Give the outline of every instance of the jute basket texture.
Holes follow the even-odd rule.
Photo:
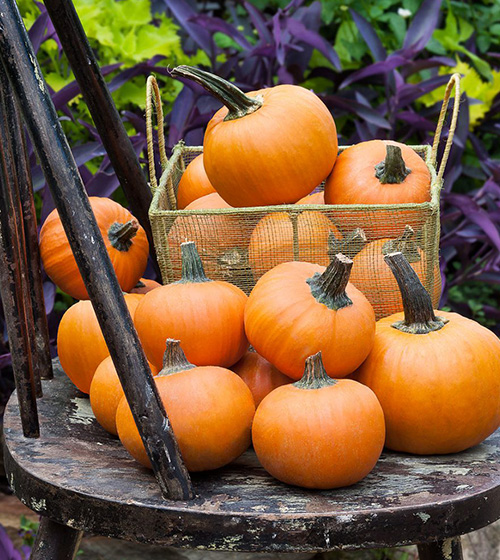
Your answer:
[[[457,122],[460,94],[460,74],[454,74],[447,85],[433,145],[410,146],[425,161],[431,176],[430,201],[417,204],[373,205],[289,205],[197,210],[177,210],[176,194],[179,182],[188,164],[204,150],[201,146],[187,146],[182,142],[175,146],[171,158],[167,160],[162,126],[157,130],[162,172],[159,182],[155,177],[153,154],[152,116],[154,99],[158,122],[163,122],[159,88],[153,76],[148,79],[146,109],[150,182],[153,196],[149,214],[157,256],[164,284],[179,281],[181,273],[180,242],[195,241],[209,279],[232,282],[248,294],[262,274],[283,261],[300,260],[327,266],[332,255],[341,252],[354,259],[351,280],[367,297],[374,307],[377,319],[402,310],[402,303],[397,285],[383,259],[383,254],[401,249],[410,261],[437,308],[441,291],[441,277],[439,267],[440,212],[439,202],[443,175]],[[455,87],[455,101],[446,145],[438,170],[436,164],[438,147],[449,100]],[[348,147],[339,147],[339,153]]]

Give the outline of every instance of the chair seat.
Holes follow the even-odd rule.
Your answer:
[[[81,396],[56,363],[54,380],[44,382],[44,397],[38,400],[41,434],[39,439],[23,438],[16,395],[11,396],[5,415],[5,464],[10,484],[20,500],[33,510],[55,521],[86,532],[137,541],[183,547],[238,551],[273,552],[327,551],[335,548],[380,547],[429,542],[471,532],[500,518],[500,435],[498,431],[479,446],[457,455],[419,457],[385,451],[373,471],[362,481],[348,488],[326,491],[311,491],[282,484],[266,473],[251,450],[227,467],[211,472],[192,475],[196,498],[191,501],[169,501],[162,498],[153,474],[131,459],[118,440],[105,432],[94,419],[88,399]]]

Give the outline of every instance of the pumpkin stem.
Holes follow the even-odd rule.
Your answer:
[[[401,251],[385,255],[384,259],[390,268],[397,281],[402,297],[404,312],[404,320],[396,322],[391,326],[401,331],[412,334],[426,334],[430,332],[439,330],[444,327],[448,320],[441,317],[435,316],[430,297],[420,281],[419,277]]]
[[[292,384],[296,387],[309,390],[312,389],[319,389],[323,387],[334,385],[337,383],[337,380],[330,378],[327,373],[323,365],[321,351],[307,358],[305,362],[305,367],[303,377],[298,381]]]
[[[316,272],[314,276],[306,280],[311,289],[311,293],[316,300],[329,308],[337,311],[345,307],[353,305],[345,290],[349,279],[353,261],[339,252],[332,260],[326,269],[322,274]]]
[[[403,182],[407,176],[411,173],[411,169],[407,168],[404,161],[400,147],[389,144],[386,145],[386,159],[375,166],[375,175],[379,180],[381,184],[398,184]]]
[[[163,359],[163,364],[162,368],[158,374],[157,377],[167,376],[176,373],[192,369],[196,367],[188,361],[180,345],[180,340],[168,338],[166,341],[166,348]]]
[[[133,219],[125,223],[114,222],[108,229],[108,237],[112,247],[119,251],[125,252],[129,250],[132,244],[132,239],[137,233],[139,226],[137,220]]]
[[[264,104],[259,96],[255,97],[249,97],[233,84],[214,74],[192,67],[184,65],[179,65],[171,71],[171,75],[191,80],[199,84],[228,108],[229,111],[224,121],[239,119],[258,110]]]
[[[330,232],[328,240],[328,255],[330,259],[339,253],[347,256],[352,259],[365,247],[367,240],[365,233],[362,228],[357,228],[339,240],[332,231]]]
[[[194,242],[188,241],[181,244],[182,271],[182,275],[180,280],[176,282],[177,284],[184,283],[193,283],[210,282],[211,280],[206,276],[202,262],[197,250]]]
[[[382,254],[385,255],[396,252],[401,252],[410,263],[420,262],[421,258],[417,245],[414,239],[414,230],[408,225],[406,225],[403,234],[397,238],[388,240],[382,247]]]

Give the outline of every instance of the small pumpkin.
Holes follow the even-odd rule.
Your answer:
[[[81,392],[88,394],[93,376],[99,364],[108,356],[109,352],[92,305],[89,300],[83,300],[76,303],[65,312],[58,327],[57,340],[58,355],[63,370]],[[124,298],[132,318],[134,318],[135,311],[144,295],[140,294],[124,294]]]
[[[89,394],[91,407],[95,417],[98,422],[105,430],[114,435],[118,435],[116,424],[116,411],[119,403],[124,394],[122,386],[110,355],[99,364],[91,381]],[[154,376],[159,372],[150,362],[149,365]]]
[[[423,159],[411,148],[398,142],[381,140],[373,140],[354,145],[344,150],[338,157],[333,170],[327,179],[325,185],[325,204],[362,204],[366,205],[383,204],[421,203],[430,201],[431,197],[430,189],[431,179],[429,170]],[[384,237],[391,237],[390,232],[401,231],[407,223],[417,230],[423,225],[422,211],[409,209],[396,212],[378,210],[376,214],[370,214],[371,220],[364,223],[363,228],[369,240]]]
[[[182,278],[177,282],[160,287],[145,295],[135,314],[135,324],[148,359],[157,367],[161,368],[165,339],[174,337],[183,340],[184,351],[191,362],[198,365],[217,365],[228,367],[232,365],[242,357],[248,347],[243,325],[243,314],[247,296],[237,287],[226,282],[210,280],[205,274],[201,260],[192,241],[181,244],[182,256]]]
[[[270,213],[260,220],[251,235],[249,246],[249,260],[255,279],[259,278],[266,272],[278,264],[294,260],[312,262],[325,266],[331,261],[328,255],[328,242],[332,235],[337,239],[343,237],[330,219],[320,212],[310,211],[300,212],[282,212]]]
[[[402,252],[423,283],[428,273],[425,255],[421,248],[415,242],[413,229],[407,225],[401,235],[395,239],[384,238],[367,244],[353,259],[353,265],[350,280],[365,295],[372,305],[377,317],[384,317],[398,312],[403,309],[403,304],[396,280],[384,260],[384,255],[398,251]],[[432,294],[433,304],[438,305],[441,289],[439,267],[437,263],[433,272],[434,278],[434,290]]]
[[[180,66],[171,71],[172,75],[192,80],[198,83],[226,106],[216,112],[208,124],[204,138],[204,166],[209,180],[220,195],[233,207],[270,205],[295,202],[309,193],[327,177],[335,163],[338,145],[336,129],[332,115],[324,103],[311,91],[299,86],[284,84],[244,94],[235,85],[207,72],[186,66]]]
[[[98,225],[121,288],[125,292],[132,290],[145,271],[149,252],[149,246],[145,232],[131,213],[119,204],[108,198],[90,197],[89,201]],[[61,290],[79,300],[88,299],[88,294],[78,268],[56,208],[49,214],[40,231],[40,254],[44,268],[48,275]]]
[[[296,204],[309,204],[314,205],[321,204],[325,204],[324,193],[324,191],[319,191],[314,193],[313,193],[306,196],[298,200]]]
[[[188,362],[181,348],[179,340],[168,340],[162,369],[154,380],[168,416],[184,462],[189,471],[202,471],[220,468],[235,459],[249,447],[251,439],[251,428],[255,407],[250,390],[239,377],[228,369],[214,366],[196,367]],[[126,399],[123,397],[118,405],[116,421],[119,438],[124,446],[134,458],[146,467],[151,468],[150,463]]]
[[[287,384],[292,383],[293,380],[283,374],[265,359],[252,349],[245,353],[243,357],[235,364],[230,368],[233,372],[240,376],[250,389],[252,393],[257,408],[261,401],[272,391],[278,387]]]
[[[193,201],[185,207],[186,210],[209,209],[228,208],[232,208],[218,193],[214,192],[203,196]]]
[[[306,359],[304,375],[300,381],[277,388],[264,399],[256,411],[252,429],[253,446],[260,462],[271,475],[285,483],[313,489],[328,489],[352,485],[366,476],[374,467],[381,453],[384,443],[385,432],[383,411],[374,393],[366,387],[349,379],[332,379],[327,375],[319,353]]]
[[[189,163],[184,172],[179,183],[177,193],[177,209],[184,209],[195,200],[203,196],[216,192],[209,180],[206,174],[203,163],[203,154],[200,154]]]
[[[344,377],[355,370],[364,360],[372,349],[375,333],[375,318],[372,306],[361,292],[348,281],[353,261],[338,253],[326,269],[319,265],[302,262],[291,262],[280,264],[262,276],[250,294],[245,310],[245,328],[248,339],[256,351],[286,375],[299,380],[303,373],[306,358],[321,350],[326,370],[331,377]]]
[[[379,320],[373,350],[353,377],[372,389],[379,399],[385,416],[387,432],[386,446],[392,450],[417,454],[443,454],[460,452],[481,442],[500,426],[500,340],[489,330],[476,322],[455,313],[433,310],[431,299],[423,287],[416,273],[400,251],[384,256],[395,276],[402,294],[404,311]]]
[[[161,284],[153,280],[144,278],[140,278],[136,285],[134,287],[129,293],[142,294],[148,293],[148,292],[161,286]]]

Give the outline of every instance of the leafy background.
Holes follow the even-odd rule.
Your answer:
[[[170,79],[168,69],[179,64],[200,65],[232,81],[246,91],[282,83],[294,83],[313,89],[333,112],[342,145],[375,138],[392,138],[410,144],[431,143],[446,83],[453,72],[461,72],[463,89],[458,126],[445,177],[442,204],[441,266],[443,281],[442,307],[456,310],[499,332],[500,326],[500,122],[500,2],[493,0],[474,2],[430,0],[379,0],[375,3],[358,0],[262,0],[223,2],[184,0],[74,0],[78,12],[138,156],[143,159],[146,142],[144,115],[146,77],[154,72],[161,84],[169,151],[182,137],[190,145],[201,144],[205,125],[219,105],[198,86]],[[29,0],[17,0],[89,195],[106,196],[127,204],[43,4]],[[74,300],[59,292],[47,277],[43,285],[53,346],[60,316]],[[54,206],[32,149],[31,164],[40,225]],[[0,340],[0,410],[12,388],[8,342],[3,318],[0,314],[3,335]]]

